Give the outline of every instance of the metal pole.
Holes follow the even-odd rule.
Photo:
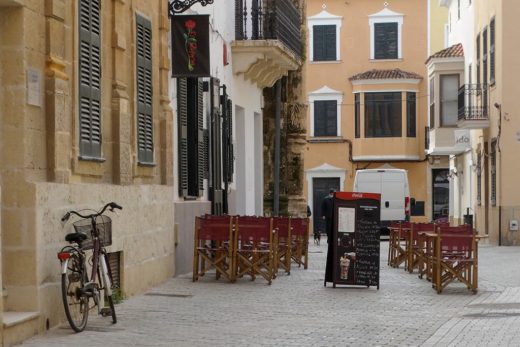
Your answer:
[[[274,177],[273,181],[274,185],[273,192],[273,215],[278,217],[279,213],[279,198],[280,164],[280,132],[281,98],[281,81],[280,79],[276,82],[275,89],[276,93],[275,100],[275,137],[274,160]]]

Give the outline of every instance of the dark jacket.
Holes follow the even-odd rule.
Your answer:
[[[332,218],[333,212],[333,198],[330,196],[328,195],[323,199],[321,207],[322,216],[323,216],[328,219],[331,218]]]

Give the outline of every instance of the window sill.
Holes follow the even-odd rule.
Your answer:
[[[97,162],[102,163],[106,161],[106,159],[102,157],[97,157],[83,156],[79,156],[78,159],[82,161],[86,161]]]
[[[311,137],[307,140],[309,144],[310,143],[343,143],[344,141],[345,140],[341,137]]]
[[[387,59],[377,59],[371,58],[370,61],[371,63],[382,62],[402,62],[403,60],[403,58]]]
[[[154,162],[138,162],[137,165],[141,167],[155,167],[157,164]]]
[[[342,60],[315,60],[308,62],[312,65],[313,64],[337,64],[342,63]]]

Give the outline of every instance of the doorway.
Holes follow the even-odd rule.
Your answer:
[[[340,177],[327,177],[323,178],[312,178],[313,204],[312,208],[313,224],[313,232],[319,232],[325,235],[325,222],[322,218],[321,205],[324,198],[329,194],[329,190],[333,188],[336,192],[340,190]]]
[[[448,220],[449,216],[449,198],[450,194],[449,185],[449,169],[432,169],[432,205],[433,209],[432,214],[432,218],[434,221],[439,220]]]

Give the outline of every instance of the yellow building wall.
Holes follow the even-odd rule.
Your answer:
[[[166,1],[157,0],[102,1],[101,67],[102,71],[102,161],[79,160],[78,142],[78,2],[65,0],[19,1],[0,2],[0,152],[2,189],[1,220],[1,282],[5,289],[1,318],[12,312],[38,312],[35,328],[21,329],[16,332],[4,331],[4,343],[12,344],[30,335],[57,325],[65,319],[61,301],[59,263],[55,255],[65,243],[64,238],[72,227],[60,224],[60,218],[69,210],[87,208],[97,209],[112,200],[124,206],[118,216],[113,215],[113,243],[108,252],[121,252],[122,291],[127,295],[138,293],[174,275],[174,244],[172,124],[173,117],[168,94],[168,40],[169,22]],[[152,23],[153,101],[153,133],[155,162],[153,166],[140,166],[137,161],[136,98],[135,17],[138,12]],[[29,91],[28,70],[36,72],[39,77]]]
[[[412,162],[387,162],[392,166],[408,170],[411,196],[427,203],[425,208],[426,216],[416,219],[423,220],[431,216],[427,199],[426,166],[424,151],[424,129],[427,117],[427,77],[424,63],[427,58],[427,14],[428,6],[426,1],[392,1],[388,7],[392,11],[404,14],[402,37],[402,59],[379,61],[370,59],[370,30],[368,16],[377,13],[385,8],[382,2],[374,0],[362,0],[344,1],[337,0],[324,2],[307,1],[307,17],[314,16],[324,10],[334,15],[343,17],[340,35],[340,60],[333,62],[318,62],[306,61],[304,69],[306,95],[325,86],[342,92],[341,119],[341,130],[342,138],[353,142],[353,154],[374,155],[401,154],[416,155],[420,161]],[[363,139],[363,132],[361,139],[354,139],[354,91],[369,90],[413,90],[417,92],[417,111],[416,138],[406,138],[406,122],[402,124],[403,138],[381,138]],[[304,162],[305,170],[313,169],[325,163],[346,170],[344,191],[352,190],[354,176],[357,169],[368,168],[376,168],[383,165],[385,161],[370,163],[366,161],[355,163],[349,162],[349,148],[348,143],[340,141],[332,143],[315,143],[308,135]],[[396,69],[418,74],[423,77],[419,84],[399,83],[392,85],[353,86],[348,78],[356,74],[374,69]],[[305,188],[306,196],[313,195],[306,179]],[[310,114],[308,113],[307,129],[310,129]],[[309,58],[310,43],[307,41],[307,55]],[[308,31],[305,37],[309,38]]]
[[[445,48],[445,25],[448,21],[448,8],[439,6],[439,0],[429,0],[430,20],[430,45],[428,55],[431,55]]]

